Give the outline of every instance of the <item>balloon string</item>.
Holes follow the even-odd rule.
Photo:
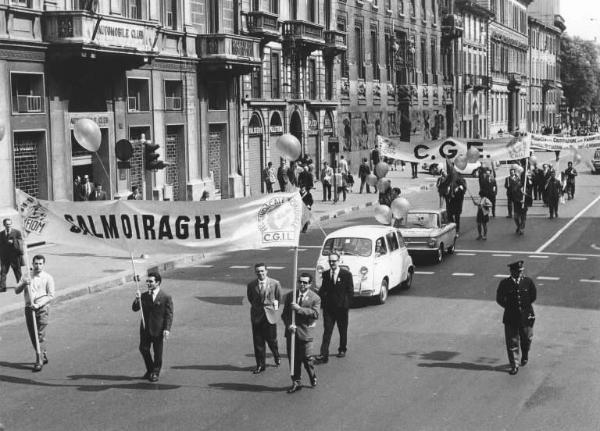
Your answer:
[[[107,179],[109,182],[110,184],[110,177],[100,157],[99,157],[97,152],[93,153],[95,154],[105,174]]]

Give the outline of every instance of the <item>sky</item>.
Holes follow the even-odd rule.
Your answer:
[[[572,36],[578,36],[584,39],[595,40],[600,43],[600,0],[561,0],[560,7],[562,16],[565,20],[566,29],[566,33]]]

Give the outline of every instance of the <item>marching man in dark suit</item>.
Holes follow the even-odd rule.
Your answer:
[[[308,273],[302,273],[298,279],[298,295],[294,304],[293,299],[293,292],[289,292],[284,299],[284,307],[282,318],[286,327],[285,335],[287,340],[287,347],[288,357],[291,361],[291,346],[292,338],[295,334],[294,363],[289,365],[293,367],[292,385],[287,392],[293,393],[301,389],[301,366],[303,363],[307,373],[312,387],[317,386],[317,378],[311,356],[312,344],[314,336],[313,332],[318,318],[321,301],[320,297],[310,289],[312,278]],[[296,312],[295,325],[292,323],[292,311]]]
[[[132,310],[136,312],[142,309],[143,319],[140,325],[140,342],[139,349],[143,357],[146,368],[146,372],[143,378],[148,379],[152,382],[158,382],[162,365],[163,347],[163,341],[169,338],[173,317],[173,304],[171,296],[164,292],[160,287],[162,279],[158,272],[150,272],[146,280],[148,291],[141,294],[138,289],[135,300],[132,305]],[[149,350],[152,346],[154,354],[154,360]]]
[[[12,228],[12,220],[8,218],[3,220],[4,229],[0,233],[0,261],[1,267],[0,288],[0,292],[6,292],[6,280],[9,269],[12,268],[16,279],[17,284],[21,279],[22,273],[21,268],[23,257],[24,248],[22,235],[20,231]]]
[[[347,349],[347,336],[349,309],[354,290],[352,274],[348,271],[339,267],[339,256],[336,252],[332,252],[329,257],[330,270],[323,272],[322,285],[319,291],[323,310],[324,330],[320,353],[318,360],[322,363],[327,363],[329,356],[329,347],[334,326],[337,322],[340,339],[337,357],[345,357]]]
[[[524,265],[522,260],[509,264],[510,272],[510,277],[502,280],[497,288],[496,302],[504,308],[503,321],[505,328],[506,347],[511,368],[509,372],[512,376],[518,373],[519,365],[525,366],[528,361],[528,356],[533,336],[533,327],[535,320],[535,316],[532,304],[536,301],[537,293],[536,288],[531,278],[523,276]],[[521,359],[519,364],[519,343],[521,348]]]
[[[279,304],[281,297],[281,287],[279,281],[271,278],[267,277],[268,272],[265,263],[257,263],[255,266],[255,271],[257,278],[247,285],[247,297],[251,307],[250,314],[255,357],[257,366],[253,371],[254,375],[263,372],[266,368],[266,350],[265,343],[268,345],[274,357],[275,365],[279,366],[281,362],[277,340],[277,328],[276,324],[280,317]]]

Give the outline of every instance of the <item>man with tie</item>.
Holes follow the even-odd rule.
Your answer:
[[[6,217],[3,221],[4,228],[0,233],[0,264],[1,268],[0,285],[0,292],[6,292],[6,280],[9,269],[12,268],[17,282],[19,282],[22,274],[21,269],[23,257],[24,247],[22,235],[20,231],[12,228],[12,220]]]
[[[107,200],[107,195],[103,188],[102,184],[97,184],[96,188],[90,196],[89,200],[97,201],[106,200]]]
[[[293,393],[301,389],[301,365],[303,364],[307,372],[312,387],[317,386],[317,378],[311,355],[314,328],[318,318],[321,301],[320,297],[310,289],[312,278],[308,273],[302,273],[298,279],[298,296],[296,302],[293,302],[293,292],[288,293],[284,299],[284,307],[282,318],[286,327],[285,336],[286,336],[288,357],[291,362],[291,347],[292,337],[295,336],[294,363],[289,365],[293,368],[292,381],[292,386],[288,389],[287,393]],[[292,323],[292,315],[295,311],[295,324]]]
[[[337,357],[341,358],[345,357],[347,349],[347,334],[349,310],[354,290],[352,274],[348,271],[339,267],[339,261],[340,257],[336,252],[332,252],[329,256],[329,261],[330,269],[323,273],[322,285],[319,291],[323,310],[324,330],[320,353],[317,359],[322,363],[327,363],[329,356],[329,347],[334,326],[337,324],[340,340]]]
[[[79,185],[77,201],[86,201],[90,200],[90,196],[92,196],[94,190],[94,186],[89,180],[89,176],[85,174],[82,181]]]
[[[256,367],[253,371],[254,374],[262,373],[266,368],[266,350],[265,343],[268,345],[274,357],[275,366],[279,366],[281,362],[277,340],[277,328],[276,323],[280,316],[279,305],[281,298],[281,287],[278,281],[267,276],[268,272],[267,267],[264,263],[257,263],[254,268],[257,279],[250,282],[247,286],[247,297],[251,306],[250,313],[254,350],[256,362]]]
[[[152,382],[158,382],[162,365],[163,341],[169,338],[173,317],[173,304],[171,296],[164,292],[160,287],[162,279],[158,272],[152,272],[148,274],[146,282],[149,290],[141,295],[139,289],[136,293],[136,297],[132,305],[132,310],[136,312],[142,309],[142,320],[140,324],[140,340],[139,349],[143,357],[146,368],[146,372],[142,378],[148,379]],[[150,350],[152,346],[155,357],[153,359]]]

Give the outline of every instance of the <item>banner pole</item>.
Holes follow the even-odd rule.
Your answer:
[[[131,251],[130,252],[130,260],[132,265],[133,271],[133,278],[136,284],[136,289],[139,293],[140,290],[139,283],[139,277],[136,271],[133,255]],[[142,304],[141,301],[141,297],[139,298],[140,304],[140,311],[142,327],[145,329],[145,322],[143,314]]]
[[[37,361],[41,361],[41,352],[36,317],[36,311],[33,307],[33,299],[31,295],[30,284],[31,280],[31,276],[29,266],[29,256],[27,248],[27,244],[26,240],[28,235],[26,234],[24,228],[23,251],[26,271],[25,276],[28,281],[26,289],[31,304],[30,309],[32,319],[35,342],[35,349],[37,357]]]
[[[297,278],[298,256],[298,246],[294,246],[293,269],[293,280],[292,303],[296,303],[297,296],[296,288],[297,290]],[[295,348],[296,330],[290,334],[291,338],[290,349],[290,376],[294,375]],[[296,319],[296,314],[295,310],[292,310],[292,325],[295,325]]]

